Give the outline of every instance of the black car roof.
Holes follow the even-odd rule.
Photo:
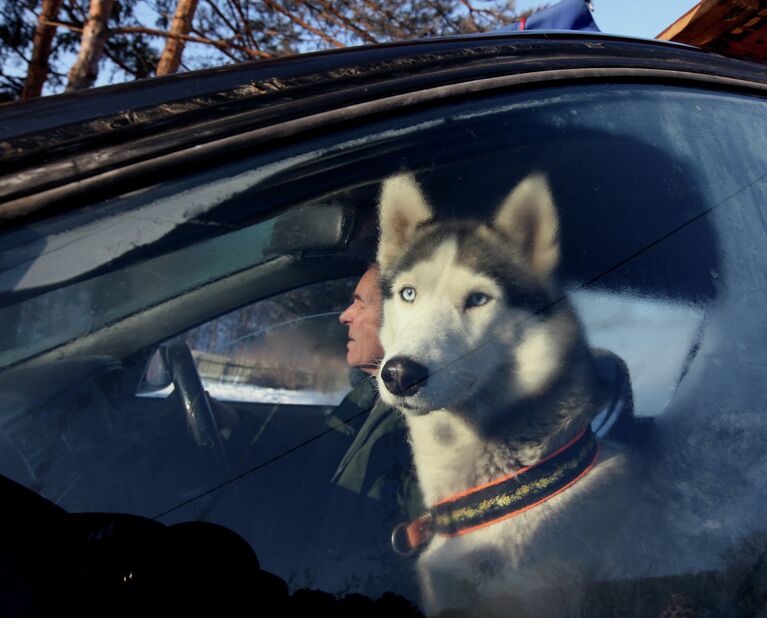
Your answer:
[[[153,173],[167,173],[171,168],[187,174],[203,156],[208,163],[218,144],[218,155],[232,156],[271,140],[295,139],[304,130],[328,129],[361,116],[395,111],[433,99],[466,96],[475,91],[514,87],[529,83],[580,79],[687,80],[734,88],[765,88],[767,67],[675,44],[602,35],[558,32],[451,37],[343,49],[265,61],[258,61],[111,86],[0,107],[0,223],[43,215],[48,208],[68,209],[83,203],[82,193],[95,193],[101,197],[120,190],[122,180],[135,185],[137,177],[151,183]],[[451,88],[457,84],[475,84],[461,89]],[[300,122],[310,117],[318,122]]]
[[[173,101],[185,100],[228,91],[240,98],[259,93],[258,82],[268,83],[276,79],[288,82],[302,76],[316,83],[337,79],[344,70],[354,68],[353,74],[359,78],[381,72],[386,66],[403,70],[415,67],[414,57],[429,54],[450,55],[459,60],[456,50],[469,48],[493,53],[496,45],[521,45],[520,52],[529,52],[533,46],[540,52],[547,47],[553,49],[566,40],[583,45],[587,41],[599,41],[603,43],[636,43],[640,45],[693,50],[697,48],[677,43],[601,34],[557,31],[538,32],[487,33],[436,38],[333,49],[291,56],[245,62],[212,68],[126,82],[76,92],[43,97],[0,105],[0,139],[5,140],[70,124],[81,123],[139,108],[145,108]],[[101,130],[108,130],[111,126],[105,125]],[[3,145],[4,155],[8,149]]]

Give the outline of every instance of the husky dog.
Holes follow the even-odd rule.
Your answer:
[[[519,183],[501,203],[492,221],[437,221],[413,175],[401,174],[385,180],[379,202],[380,238],[377,254],[384,298],[381,338],[385,353],[377,380],[383,401],[403,412],[408,427],[417,476],[430,513],[401,531],[407,545],[425,544],[417,564],[426,611],[433,614],[445,611],[478,615],[563,615],[580,602],[576,592],[612,560],[603,549],[612,540],[605,523],[620,521],[619,505],[629,502],[615,495],[623,484],[611,481],[626,472],[626,456],[594,441],[588,425],[603,403],[603,390],[596,375],[592,353],[584,339],[578,319],[553,280],[559,257],[558,219],[546,178],[536,172]]]

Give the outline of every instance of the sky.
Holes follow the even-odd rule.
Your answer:
[[[696,4],[698,0],[591,0],[594,9],[593,17],[601,31],[608,33],[647,38],[654,38],[669,25],[675,21]],[[531,0],[517,0],[517,8],[521,11],[533,7],[540,6],[546,2]],[[555,4],[557,0],[552,0],[551,4]]]

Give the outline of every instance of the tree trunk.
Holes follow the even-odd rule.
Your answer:
[[[182,37],[188,34],[191,30],[193,17],[197,7],[198,0],[178,0],[175,15],[170,30],[170,34],[175,36],[168,37],[163,51],[159,61],[156,73],[158,75],[165,75],[175,73],[179,68],[183,51],[185,45],[185,41]]]
[[[49,71],[48,59],[50,54],[52,43],[56,28],[45,23],[57,20],[56,19],[63,0],[43,0],[41,12],[39,16],[34,36],[32,54],[24,87],[20,99],[27,99],[40,96]]]
[[[113,0],[91,0],[88,18],[84,28],[78,57],[68,74],[67,92],[83,89],[91,87],[97,78],[99,61],[101,57],[108,33],[107,23],[113,2]]]

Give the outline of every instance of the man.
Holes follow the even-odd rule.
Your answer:
[[[340,322],[348,328],[347,362],[351,368],[351,380],[354,388],[334,411],[334,418],[346,423],[367,413],[367,417],[335,473],[332,482],[343,488],[381,503],[384,507],[391,510],[392,517],[412,518],[422,513],[422,500],[415,480],[405,424],[399,412],[386,406],[378,397],[375,376],[384,353],[378,334],[382,310],[378,265],[372,265],[367,269],[354,290],[352,302],[339,317]]]
[[[383,356],[384,352],[378,336],[382,307],[381,293],[379,283],[379,274],[377,265],[373,265],[368,268],[359,281],[354,291],[352,303],[339,317],[339,321],[348,328],[347,354],[346,359],[349,366],[360,370],[371,375],[377,374],[380,360]]]

